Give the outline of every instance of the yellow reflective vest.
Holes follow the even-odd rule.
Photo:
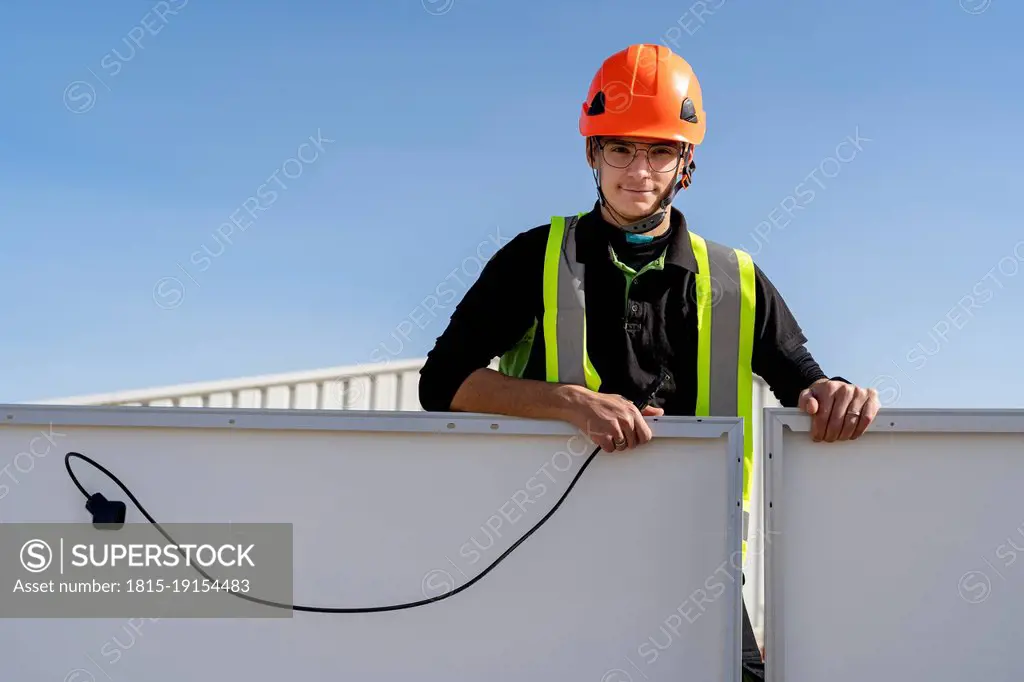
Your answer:
[[[695,416],[740,416],[744,421],[743,496],[743,554],[745,559],[749,520],[753,460],[752,401],[753,380],[751,367],[756,301],[755,271],[751,257],[743,251],[718,244],[689,231],[690,239],[698,267],[696,282],[698,341],[697,358],[697,392]],[[586,336],[585,267],[576,257],[575,229],[578,216],[553,216],[546,245],[543,273],[543,314],[540,326],[544,338],[546,381],[584,385],[597,392],[602,382],[587,353]],[[522,348],[506,353],[499,365],[499,370],[509,374],[514,354],[521,354]]]

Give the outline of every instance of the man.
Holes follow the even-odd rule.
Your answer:
[[[578,122],[599,198],[587,214],[552,218],[551,222],[522,232],[494,254],[455,311],[420,372],[419,396],[427,411],[467,411],[567,421],[582,431],[606,452],[627,450],[648,442],[653,434],[644,417],[666,414],[743,416],[750,423],[752,373],[762,376],[783,406],[800,408],[812,416],[812,439],[829,442],[859,438],[880,409],[876,392],[824,374],[805,346],[807,340],[779,292],[745,252],[716,244],[690,231],[682,213],[670,205],[677,191],[691,185],[695,147],[703,141],[706,125],[700,86],[689,64],[663,45],[638,44],[610,56],[594,76]],[[744,676],[763,680],[763,662],[744,610]],[[749,512],[752,437],[745,429],[744,512]],[[663,372],[666,380],[654,403],[639,411],[630,401],[642,397]],[[499,355],[499,372],[487,367]]]

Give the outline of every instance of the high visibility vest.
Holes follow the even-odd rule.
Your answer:
[[[744,443],[742,504],[743,518],[743,559],[748,535],[753,461],[752,398],[753,385],[751,364],[756,302],[755,270],[750,254],[705,239],[690,231],[689,236],[697,264],[696,291],[698,341],[697,354],[697,394],[695,416],[739,416],[743,418]],[[545,254],[543,272],[543,318],[541,322],[545,353],[545,376],[547,381],[583,385],[597,392],[602,382],[587,353],[584,285],[585,281],[584,265],[576,257],[575,228],[579,216],[552,216]]]

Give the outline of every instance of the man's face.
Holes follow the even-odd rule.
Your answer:
[[[679,142],[635,137],[603,138],[596,147],[591,164],[600,170],[601,188],[607,200],[617,212],[629,220],[636,220],[653,213],[671,185],[677,181],[680,168],[680,153],[683,145]]]

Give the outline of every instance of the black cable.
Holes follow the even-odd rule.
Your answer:
[[[284,604],[261,599],[239,592],[228,590],[231,594],[256,603],[299,611],[329,613],[368,613],[398,610],[426,605],[455,595],[473,585],[489,572],[541,526],[557,510],[600,449],[598,445],[584,463],[560,498],[544,517],[483,571],[468,582],[449,592],[438,596],[404,604],[374,607],[344,608],[320,607]],[[165,538],[177,548],[178,544],[148,512],[132,493],[116,476],[101,465],[90,458],[77,452],[68,452],[65,457],[65,465],[71,478],[86,498],[91,497],[80,484],[70,466],[70,458],[76,458],[85,461],[104,473],[128,496],[139,511]],[[210,576],[194,563],[189,563],[205,578],[214,582],[219,582]]]
[[[287,604],[260,599],[237,591],[227,590],[230,594],[252,602],[297,611],[325,613],[370,613],[399,610],[421,606],[443,600],[459,593],[473,585],[487,574],[550,518],[566,498],[590,463],[601,449],[598,445],[588,457],[559,499],[544,517],[478,575],[463,585],[439,596],[408,603],[387,606],[343,608],[335,607],[321,607]],[[85,461],[103,473],[124,492],[143,516],[180,552],[179,546],[150,514],[120,479],[96,461],[78,452],[68,452],[65,456],[65,466],[71,479],[88,501],[91,497],[80,483],[71,468],[70,459],[75,458]],[[667,378],[663,371],[645,401],[633,401],[634,406],[639,410],[650,403]],[[214,582],[219,582],[193,563],[189,562],[192,567],[205,578]]]

